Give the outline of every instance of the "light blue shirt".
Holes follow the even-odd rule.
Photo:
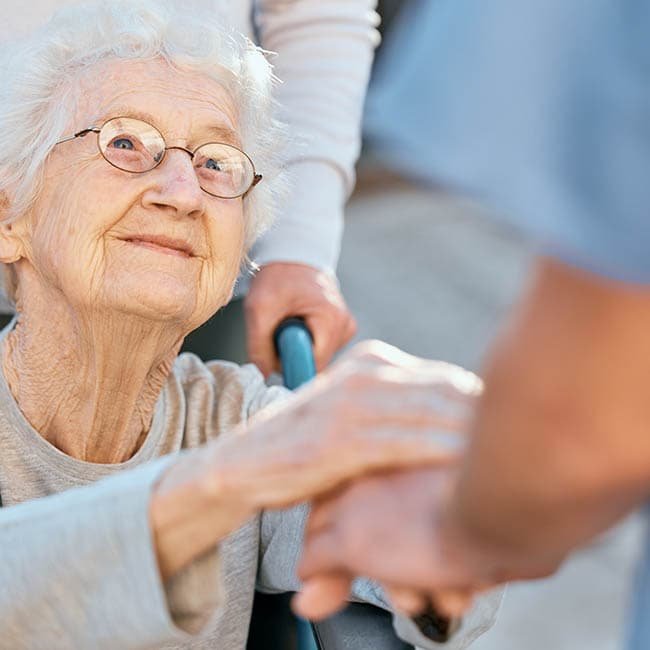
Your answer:
[[[650,283],[650,2],[646,0],[414,0],[404,11],[394,31],[389,34],[366,107],[366,134],[383,164],[409,176],[431,184],[443,184],[472,195],[500,211],[506,220],[536,239],[543,252],[604,275],[633,282]],[[650,650],[650,533],[636,577],[636,592],[627,638],[627,650]]]
[[[650,528],[646,532],[645,543],[635,577],[634,597],[632,603],[632,609],[629,619],[630,623],[627,630],[626,650],[648,650],[650,646]],[[646,509],[646,523],[650,522],[650,505]]]
[[[647,284],[650,279],[650,2],[644,0],[415,0],[406,10],[393,33],[388,35],[383,58],[367,104],[366,131],[385,164],[428,183],[445,184],[477,198],[500,212],[506,220],[530,234],[548,252],[577,265],[613,277]]]

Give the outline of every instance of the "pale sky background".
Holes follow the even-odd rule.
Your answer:
[[[0,0],[0,41],[23,34],[34,28],[42,25],[59,8],[77,3],[82,0]],[[232,15],[233,24],[240,24],[238,21],[242,20],[242,12],[248,11],[248,5],[237,0],[219,0],[218,6]],[[194,2],[203,5],[210,0],[184,0],[184,4],[189,6]],[[247,24],[243,20],[242,24]]]
[[[2,0],[2,5],[0,25],[0,39],[5,39],[14,35],[19,35],[34,27],[39,26],[58,8],[67,5],[72,4],[77,0]]]

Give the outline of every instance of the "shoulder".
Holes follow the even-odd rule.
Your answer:
[[[263,376],[254,364],[239,365],[231,362],[217,360],[205,362],[192,353],[183,353],[176,359],[173,372],[184,394],[188,409],[196,409],[207,408],[211,411],[218,409],[222,415],[239,420],[245,419],[268,404],[286,397],[287,391],[283,387],[267,387]]]

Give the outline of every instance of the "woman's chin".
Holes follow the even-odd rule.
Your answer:
[[[180,273],[175,269],[161,271],[155,268],[133,270],[124,266],[111,273],[106,273],[98,290],[89,292],[86,284],[81,281],[76,282],[72,294],[82,298],[73,302],[80,304],[84,311],[94,312],[98,318],[104,318],[107,313],[157,322],[165,322],[179,330],[179,335],[183,335],[199,326],[228,301],[234,279],[229,283],[211,283],[209,287],[202,285],[198,273]]]
[[[131,316],[153,321],[173,323],[190,323],[193,319],[194,303],[190,304],[183,300],[175,301],[171,296],[167,299],[162,296],[156,296],[155,299],[145,299],[121,300],[118,304],[114,306],[115,310],[127,316]]]
[[[185,282],[166,277],[164,282],[141,283],[132,281],[120,286],[118,290],[108,291],[107,296],[108,307],[125,315],[130,315],[154,321],[165,321],[170,323],[188,323],[195,319],[198,297],[193,283]]]

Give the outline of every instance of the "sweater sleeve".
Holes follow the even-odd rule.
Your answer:
[[[191,574],[197,573],[193,567],[166,591],[159,574],[149,522],[149,505],[152,488],[170,462],[170,457],[86,486],[0,510],[0,546],[2,550],[0,604],[1,647],[14,649],[96,648],[100,649],[156,647],[190,640],[192,635],[180,628],[170,607],[171,601],[179,604],[179,618],[194,623],[206,610],[206,602],[210,602],[209,613],[214,613],[217,578],[203,582],[202,591],[190,601],[183,597],[183,582],[194,590],[199,584]],[[197,609],[190,611],[193,602]]]
[[[376,0],[258,0],[255,4],[255,21],[261,46],[278,54],[274,59],[276,74],[282,82],[276,95],[295,141],[288,160],[293,178],[293,189],[285,211],[274,228],[259,243],[254,253],[254,260],[260,264],[276,261],[300,262],[332,272],[338,260],[343,223],[343,206],[354,185],[354,165],[359,154],[361,114],[375,46],[378,42]]]

